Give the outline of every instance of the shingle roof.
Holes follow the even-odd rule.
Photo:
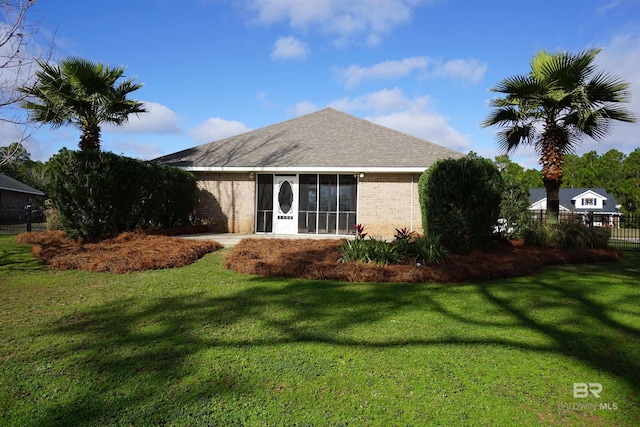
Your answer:
[[[184,167],[189,169],[242,168],[265,170],[272,168],[376,168],[420,169],[424,170],[440,158],[461,158],[464,154],[336,110],[328,108],[323,110],[235,136],[194,147],[155,159],[159,164]]]
[[[572,199],[587,191],[592,191],[607,199],[603,201],[603,209],[589,209],[589,211],[598,212],[617,212],[616,205],[616,201],[613,195],[609,193],[603,188],[560,188],[559,193],[559,197],[560,205],[571,211],[584,211],[584,209],[577,209]],[[546,198],[546,188],[533,188],[529,190],[530,194],[530,204],[534,204],[536,202]]]
[[[12,178],[3,174],[0,174],[0,190],[4,190],[18,192],[35,195],[43,196],[44,193],[19,181]]]

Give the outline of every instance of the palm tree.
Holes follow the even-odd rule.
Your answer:
[[[531,72],[526,75],[519,75],[502,80],[490,90],[506,95],[490,101],[490,106],[496,108],[483,123],[481,127],[496,126],[500,129],[497,135],[498,146],[507,153],[522,145],[532,145],[540,156],[541,173],[547,194],[547,213],[549,221],[556,222],[559,214],[559,189],[562,183],[564,156],[574,150],[585,135],[599,141],[607,134],[612,121],[635,122],[633,115],[617,104],[629,100],[629,83],[597,70],[592,61],[602,49],[589,49],[577,54],[563,52],[551,53],[540,51],[530,60]]]
[[[79,144],[81,150],[100,150],[100,126],[104,123],[122,125],[127,121],[130,114],[138,114],[146,111],[140,101],[127,99],[127,95],[143,86],[130,79],[117,83],[126,71],[121,67],[110,67],[81,58],[71,57],[60,61],[59,65],[39,61],[40,70],[36,72],[36,79],[33,85],[19,89],[30,97],[22,106],[29,111],[29,120],[49,124],[54,128],[69,124],[77,127],[82,132]]]

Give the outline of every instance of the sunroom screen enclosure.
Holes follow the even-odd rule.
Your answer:
[[[283,234],[330,234],[345,235],[353,233],[357,218],[357,176],[350,174],[307,174],[287,175],[259,174],[257,177],[256,232]]]

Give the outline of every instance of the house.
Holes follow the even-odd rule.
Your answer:
[[[44,195],[44,193],[4,174],[0,174],[0,232],[15,232],[18,230],[11,228],[16,224],[23,224],[30,223],[31,219],[31,209],[26,207],[30,206]],[[19,231],[25,231],[21,227]],[[30,230],[30,224],[27,229]]]
[[[44,193],[21,182],[4,174],[0,174],[0,208],[18,208],[22,209],[31,202],[31,198],[44,196]]]
[[[407,227],[414,230],[421,230],[421,216],[418,193],[418,180],[421,173],[439,159],[464,157],[461,153],[330,108],[232,137],[201,145],[155,159],[160,164],[181,167],[195,174],[200,194],[196,215],[219,226],[218,232],[248,233],[352,235],[356,223],[362,223],[371,235],[392,236],[397,228]]]
[[[561,215],[570,213],[584,216],[593,215],[593,225],[598,226],[608,225],[613,226],[619,224],[619,218],[622,214],[620,207],[616,202],[615,198],[603,188],[562,188],[559,190],[560,212]],[[530,210],[544,212],[547,208],[546,188],[535,188],[530,190]]]

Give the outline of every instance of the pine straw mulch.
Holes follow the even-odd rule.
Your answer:
[[[417,266],[413,264],[393,265],[383,267],[362,263],[343,263],[338,260],[341,256],[340,247],[344,240],[327,239],[323,240],[304,239],[298,240],[276,239],[259,239],[247,238],[238,243],[225,258],[225,268],[246,274],[355,282],[455,282],[478,281],[532,275],[542,267],[554,265],[619,261],[622,254],[614,249],[597,249],[569,250],[528,247],[516,242],[495,242],[489,250],[482,252],[474,252],[467,256],[451,255],[442,263]]]
[[[83,270],[99,272],[126,273],[130,272],[179,267],[192,263],[206,254],[222,248],[221,244],[211,241],[200,241],[183,239],[158,235],[150,235],[140,232],[131,232],[123,233],[113,238],[94,243],[85,243],[81,241],[69,238],[61,231],[36,232],[22,233],[16,237],[16,242],[34,245],[32,251],[33,255],[44,263],[60,270]]]

